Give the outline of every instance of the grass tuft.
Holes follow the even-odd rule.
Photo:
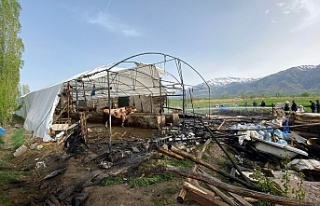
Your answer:
[[[20,129],[15,130],[12,137],[13,141],[13,145],[14,149],[16,149],[20,147],[20,146],[24,144],[25,140],[24,133],[25,132],[24,128],[20,128]]]
[[[109,176],[111,177],[107,177],[102,180],[101,183],[102,186],[108,186],[120,184],[124,182],[123,179],[123,178],[115,176]]]

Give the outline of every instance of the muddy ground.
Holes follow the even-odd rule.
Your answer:
[[[30,133],[26,132],[26,144],[29,148],[26,153],[18,157],[13,157],[14,150],[12,144],[11,135],[17,128],[12,125],[7,130],[3,140],[0,153],[0,158],[6,161],[6,165],[0,168],[2,171],[7,170],[23,172],[18,181],[11,183],[1,185],[1,194],[5,201],[0,203],[0,205],[48,205],[45,200],[48,200],[50,195],[57,197],[69,187],[77,183],[93,177],[94,172],[105,173],[109,170],[99,167],[99,162],[96,161],[98,154],[103,154],[103,150],[108,150],[110,139],[107,138],[108,130],[101,125],[87,125],[91,129],[88,141],[89,148],[84,148],[85,154],[70,155],[63,144],[51,143],[44,143],[38,138],[32,138]],[[86,194],[87,198],[82,205],[98,206],[103,205],[117,206],[136,205],[143,205],[148,206],[159,205],[181,205],[176,200],[185,178],[180,178],[151,185],[134,187],[126,182],[126,174],[118,175],[123,179],[122,183],[110,186],[92,185],[87,185],[80,191],[73,192],[70,197],[75,193],[80,194]],[[147,140],[160,132],[156,130],[140,129],[128,127],[125,128],[117,127],[112,128],[113,136],[112,142],[130,142],[126,146],[132,148],[132,145],[142,152],[141,143],[137,147],[135,142],[147,142]],[[206,156],[206,160],[212,164],[222,166],[230,163],[226,162],[226,158],[222,151],[215,143],[211,143],[208,150],[210,156]],[[303,182],[307,195],[306,199],[320,205],[320,186],[319,182]],[[200,204],[187,197],[183,205],[198,205]],[[57,171],[61,168],[61,172],[51,177],[47,178],[53,171]],[[71,199],[67,201],[61,201],[61,205],[71,205]],[[34,149],[30,149],[30,145],[42,145]],[[157,154],[158,159],[168,158],[163,155]],[[151,148],[143,148],[145,149],[152,150]]]

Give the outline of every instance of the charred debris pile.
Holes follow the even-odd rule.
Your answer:
[[[181,185],[181,190],[177,195],[177,202],[184,203],[185,198],[190,198],[202,205],[250,205],[259,201],[263,201],[275,204],[286,205],[314,205],[314,203],[282,195],[276,192],[264,191],[259,184],[259,179],[253,177],[257,166],[262,168],[260,175],[264,176],[271,180],[279,178],[282,162],[287,161],[286,169],[295,174],[301,172],[305,174],[303,180],[310,180],[315,181],[319,180],[319,163],[317,154],[310,154],[306,144],[307,140],[294,131],[294,126],[288,115],[281,115],[277,112],[256,112],[246,116],[235,114],[221,114],[213,116],[209,119],[202,117],[182,115],[178,124],[171,124],[163,126],[159,132],[153,134],[148,138],[128,138],[124,135],[116,139],[100,138],[91,134],[85,118],[76,123],[65,139],[57,139],[57,144],[63,144],[67,155],[56,160],[59,164],[40,179],[43,196],[38,201],[44,201],[49,205],[57,205],[65,203],[75,205],[80,205],[84,203],[88,196],[83,190],[87,186],[99,185],[104,178],[120,175],[134,175],[134,170],[142,164],[155,159],[172,158],[182,161],[186,159],[193,162],[194,166],[188,170],[167,164],[154,165],[152,174],[165,173],[173,173],[186,178]],[[73,157],[78,159],[81,163],[91,169],[78,180],[71,182],[63,188],[58,188],[48,183],[67,171],[67,161]],[[213,161],[216,157],[225,160],[221,165]],[[281,189],[281,183],[277,186]],[[51,194],[48,198],[47,194]]]

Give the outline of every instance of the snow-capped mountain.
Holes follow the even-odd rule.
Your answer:
[[[293,67],[277,73],[259,79],[249,78],[230,77],[220,78],[215,78],[207,81],[207,83],[210,87],[211,96],[221,97],[222,96],[226,96],[259,95],[273,95],[280,94],[284,95],[297,94],[305,92],[309,92],[313,93],[318,94],[320,93],[320,65],[300,65],[302,66]],[[195,96],[203,97],[208,95],[208,87],[204,82],[193,87],[193,92]]]
[[[207,81],[208,86],[209,85],[216,86],[224,86],[231,83],[248,83],[256,80],[258,79],[252,78],[248,78],[232,77],[218,77],[220,78],[215,78]]]
[[[289,69],[295,69],[303,71],[307,71],[311,69],[314,69],[318,66],[313,65],[300,65],[302,66],[293,67]]]

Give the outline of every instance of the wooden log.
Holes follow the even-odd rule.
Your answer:
[[[234,202],[235,201],[226,195],[216,187],[212,185],[207,184],[208,187],[219,196],[219,197],[230,205],[232,206],[236,206],[237,204]],[[204,174],[209,175],[206,172],[200,169],[199,170],[200,172]],[[217,181],[221,181],[219,180],[217,179]],[[213,176],[212,178],[214,178]]]
[[[181,156],[169,150],[167,150],[163,148],[159,147],[157,150],[162,153],[172,157],[176,158],[180,160],[181,160],[185,159]]]
[[[53,203],[52,203],[48,198],[46,201],[47,205],[52,206],[57,206]]]
[[[53,195],[50,195],[49,198],[49,200],[55,204],[57,206],[61,206],[61,204],[57,198]]]
[[[186,196],[188,192],[184,187],[183,189],[181,189],[179,194],[177,198],[177,202],[181,204],[183,204]]]
[[[275,196],[277,195],[264,194],[266,193],[259,192],[252,190],[231,185],[228,184],[220,181],[217,181],[216,179],[209,175],[187,171],[182,170],[172,166],[168,166],[167,165],[166,170],[183,176],[199,180],[208,184],[213,185],[220,189],[226,190],[226,191],[241,195],[250,197],[265,201],[288,206],[313,206],[314,204],[313,202],[309,202],[290,198]]]
[[[233,206],[237,206],[237,205],[231,198],[226,195],[216,187],[212,185],[208,185],[207,183],[207,186],[217,195],[224,201],[230,205]]]
[[[185,198],[187,194],[187,192],[185,188],[182,188],[177,198],[177,201],[182,204],[183,203]],[[211,141],[209,138],[205,143],[200,153],[199,153],[197,157],[200,159],[201,159],[208,145],[209,145]],[[198,164],[196,164],[192,169],[193,173],[194,172],[197,170],[198,166]],[[191,178],[187,178],[187,181],[191,182],[192,180]],[[195,182],[193,183],[197,184],[199,183]]]
[[[212,192],[206,189],[199,186],[196,186],[190,183],[186,182],[184,182],[183,186],[188,192],[192,198],[194,200],[202,205],[207,206],[221,206],[228,205],[224,203],[215,198],[215,194]]]
[[[253,205],[248,202],[243,198],[239,195],[229,192],[229,194],[235,198],[238,202],[244,206],[251,206]]]
[[[197,158],[194,156],[180,150],[173,146],[172,145],[171,150],[172,152],[176,153],[181,156],[189,159],[201,165],[226,177],[244,185],[249,188],[255,189],[259,189],[258,188],[246,182],[231,175],[218,168],[216,168],[208,163],[202,160]]]

